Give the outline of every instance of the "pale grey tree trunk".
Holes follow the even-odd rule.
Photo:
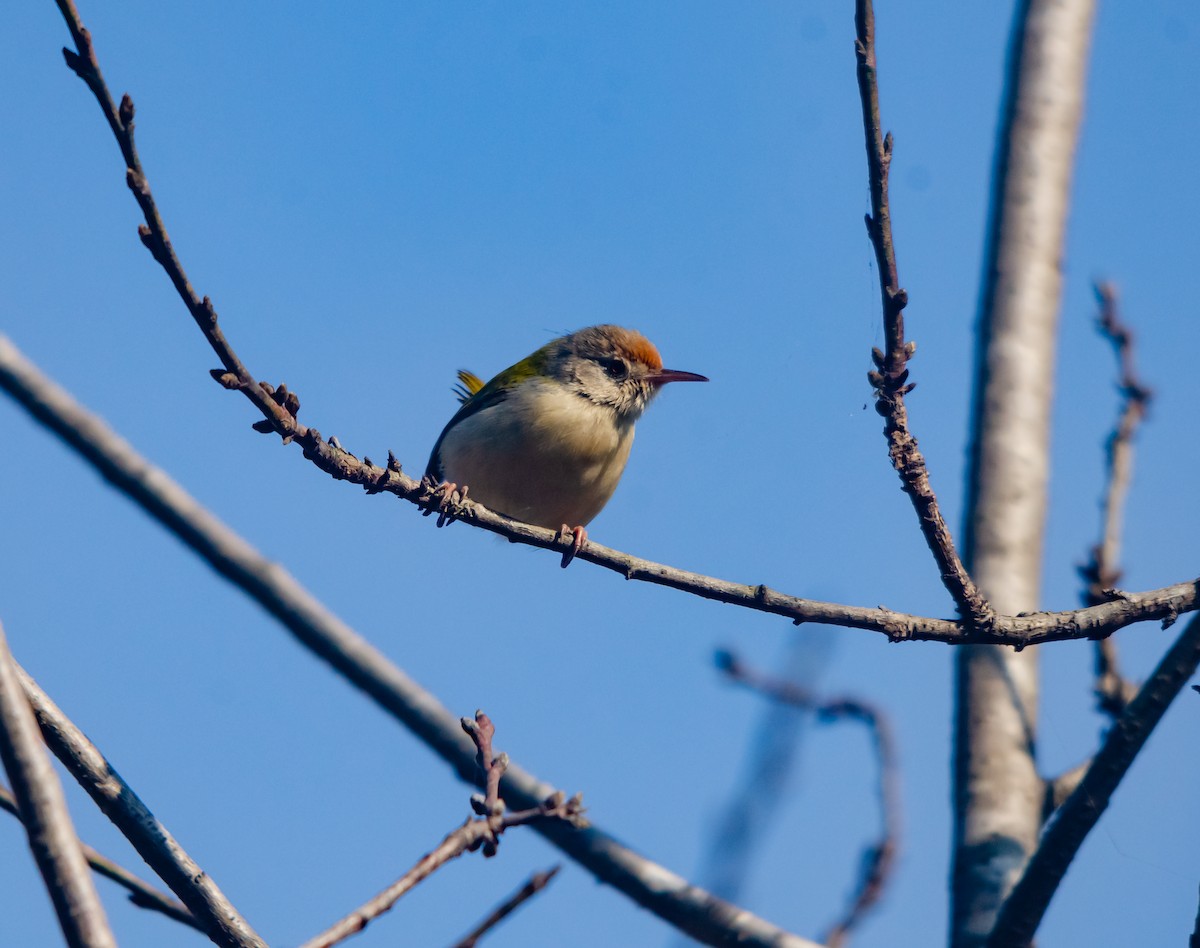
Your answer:
[[[1013,614],[1038,608],[1048,469],[1049,427],[1064,234],[1074,154],[1081,114],[1094,0],[1025,0],[1016,10],[994,176],[979,323],[966,530],[963,543],[968,570],[999,613]],[[1021,653],[998,646],[971,646],[957,651],[954,780],[955,830],[951,903],[951,944],[959,948],[984,944],[1001,904],[1033,850],[1040,827],[1043,788],[1034,757],[1037,716],[1037,657],[1034,648]]]

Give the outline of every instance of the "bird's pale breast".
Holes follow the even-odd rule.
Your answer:
[[[439,451],[446,480],[469,486],[469,496],[490,508],[517,519],[551,528],[585,525],[599,513],[614,492],[628,458],[634,435],[633,422],[620,422],[612,411],[553,384],[535,381],[520,386],[506,398],[463,419],[444,435]]]

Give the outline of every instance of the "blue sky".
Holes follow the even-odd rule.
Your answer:
[[[394,453],[415,472],[456,404],[450,390],[458,367],[490,376],[560,332],[605,321],[638,327],[658,344],[668,365],[709,375],[712,383],[669,390],[644,418],[623,485],[590,530],[597,541],[656,560],[811,597],[945,616],[951,608],[888,462],[865,376],[881,330],[874,260],[861,223],[868,202],[848,3],[374,4],[84,4],[81,9],[114,92],[134,95],[140,153],[179,254],[252,372],[300,392],[303,419],[361,456]],[[781,662],[794,632],[787,622],[636,584],[459,526],[438,532],[410,507],[330,481],[292,450],[251,431],[252,409],[208,379],[214,358],[142,246],[115,144],[86,88],[61,63],[66,29],[50,0],[14,9],[0,38],[4,75],[0,332],[461,715],[484,707],[497,723],[497,746],[539,776],[585,797],[594,821],[678,873],[695,873],[714,820],[738,778],[764,707],[712,671],[717,646],[769,667]],[[0,464],[0,612],[13,650],[272,944],[295,945],[392,880],[466,815],[468,790],[435,758],[6,401],[0,402],[7,463]],[[1100,8],[1066,257],[1043,606],[1069,609],[1080,594],[1075,568],[1097,535],[1103,440],[1117,407],[1112,356],[1093,331],[1092,279],[1117,280],[1156,402],[1139,442],[1124,558],[1127,588],[1148,589],[1197,575],[1194,270],[1197,130],[1191,80],[1200,50],[1200,9],[1184,0]],[[910,415],[952,525],[960,524],[976,298],[1009,6],[881,4],[877,12],[883,116],[896,137],[892,211],[915,358]],[[1168,715],[1067,878],[1042,929],[1045,944],[1174,944],[1196,917],[1199,772],[1193,749],[1200,710],[1188,691]],[[904,767],[905,842],[895,883],[856,945],[935,945],[945,933],[950,798],[951,650],[935,645],[891,646],[870,633],[812,628],[827,689],[866,695],[893,713]],[[876,822],[866,741],[854,728],[806,729],[795,778],[743,898],[748,909],[812,937],[838,912]],[[512,832],[497,859],[465,858],[426,883],[356,944],[449,944],[528,874],[561,858],[531,832]],[[493,945],[666,945],[669,929],[571,864],[547,893],[492,937]],[[1075,642],[1043,649],[1042,769],[1054,774],[1090,754],[1103,722],[1090,711],[1090,647]],[[54,944],[55,922],[17,825],[0,823],[0,943]],[[100,882],[123,946],[201,943],[184,929],[130,907]],[[86,840],[136,869],[139,859],[74,790],[71,809]],[[1121,633],[1121,654],[1137,676],[1151,669],[1170,637],[1148,625]]]

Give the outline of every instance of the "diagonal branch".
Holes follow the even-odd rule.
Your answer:
[[[123,867],[103,855],[89,845],[81,843],[82,852],[88,864],[94,872],[112,881],[127,890],[129,901],[136,906],[157,912],[196,929],[202,933],[204,929],[184,905],[145,882]],[[21,816],[14,799],[7,789],[0,787],[0,809],[5,810],[20,820]]]
[[[877,412],[885,419],[884,433],[888,442],[890,459],[916,511],[923,536],[937,562],[943,583],[954,600],[962,618],[971,629],[987,630],[994,620],[994,612],[969,575],[959,555],[932,488],[925,460],[909,428],[904,398],[916,385],[908,382],[908,362],[915,352],[916,342],[906,342],[903,311],[908,302],[907,293],[900,286],[891,226],[888,186],[893,144],[891,133],[883,134],[878,92],[873,5],[871,0],[857,0],[855,13],[857,74],[865,136],[872,211],[865,218],[868,234],[875,252],[880,283],[886,350],[873,350],[875,369],[867,375],[875,391]]]
[[[40,739],[33,712],[25,695],[2,628],[0,628],[0,756],[12,787],[18,815],[26,830],[31,851],[42,875],[66,942],[70,948],[117,948],[72,823],[61,786]]]
[[[191,911],[210,939],[224,948],[265,948],[265,944],[228,900],[208,874],[188,855],[95,746],[56,705],[27,673],[18,666],[16,674],[36,717],[46,744],[102,811],[126,837],[146,862]]]
[[[1020,879],[1002,907],[987,944],[993,948],[1007,948],[1029,944],[1076,853],[1109,804],[1112,795],[1172,701],[1200,666],[1200,615],[1192,618],[1121,716],[1112,727],[1076,789],[1056,813],[1041,838]]]
[[[477,780],[474,748],[461,732],[458,722],[437,700],[319,602],[280,566],[270,561],[190,496],[162,470],[153,466],[95,416],[80,407],[66,392],[43,376],[0,335],[0,386],[9,391],[32,415],[61,437],[102,475],[212,566],[213,570],[245,592],[294,635],[297,641],[404,725],[469,782]],[[692,937],[713,945],[738,939],[746,948],[812,948],[810,944],[695,886],[661,866],[641,856],[597,828],[578,832],[549,825],[534,827],[592,873]],[[523,808],[536,806],[554,792],[552,787],[512,765],[504,775],[504,798]]]
[[[1132,478],[1134,435],[1146,415],[1154,394],[1138,377],[1134,364],[1134,345],[1132,332],[1120,317],[1116,287],[1110,283],[1098,283],[1095,290],[1100,309],[1097,323],[1101,332],[1113,347],[1118,363],[1121,404],[1116,424],[1106,443],[1106,488],[1102,503],[1102,540],[1092,548],[1089,562],[1079,570],[1087,586],[1084,596],[1085,605],[1096,605],[1111,596],[1121,579],[1119,561],[1124,503]],[[1107,637],[1095,643],[1095,693],[1099,710],[1115,720],[1137,692],[1137,686],[1125,680],[1120,672],[1115,641]]]

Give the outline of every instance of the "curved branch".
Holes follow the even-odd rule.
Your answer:
[[[1174,622],[1179,615],[1200,609],[1200,578],[1141,593],[1114,593],[1109,602],[1075,610],[998,617],[988,630],[970,629],[961,621],[895,612],[884,607],[867,608],[793,597],[760,585],[742,584],[694,573],[635,557],[590,541],[578,557],[633,579],[661,585],[705,598],[803,622],[850,627],[884,634],[892,641],[938,641],[955,645],[983,642],[1022,647],[1053,641],[1102,638],[1121,628],[1143,621]],[[78,453],[105,478],[162,523],[222,575],[236,583],[270,610],[289,614],[304,609],[272,586],[269,568],[258,566],[258,554],[219,522],[167,476],[27,360],[6,337],[0,334],[0,388]],[[458,506],[459,515],[516,543],[561,550],[564,543],[549,530],[514,521],[469,502]],[[393,470],[382,470],[322,441],[337,465],[338,476],[375,489],[421,492],[420,484]]]
[[[720,650],[716,657],[717,666],[731,680],[776,702],[812,712],[821,723],[845,720],[858,721],[869,731],[877,764],[877,793],[880,806],[880,835],[864,851],[859,877],[849,904],[823,937],[830,948],[846,945],[850,934],[878,904],[892,876],[900,843],[902,816],[898,754],[890,720],[883,709],[866,700],[851,696],[820,696],[803,685],[756,671],[730,652]]]

